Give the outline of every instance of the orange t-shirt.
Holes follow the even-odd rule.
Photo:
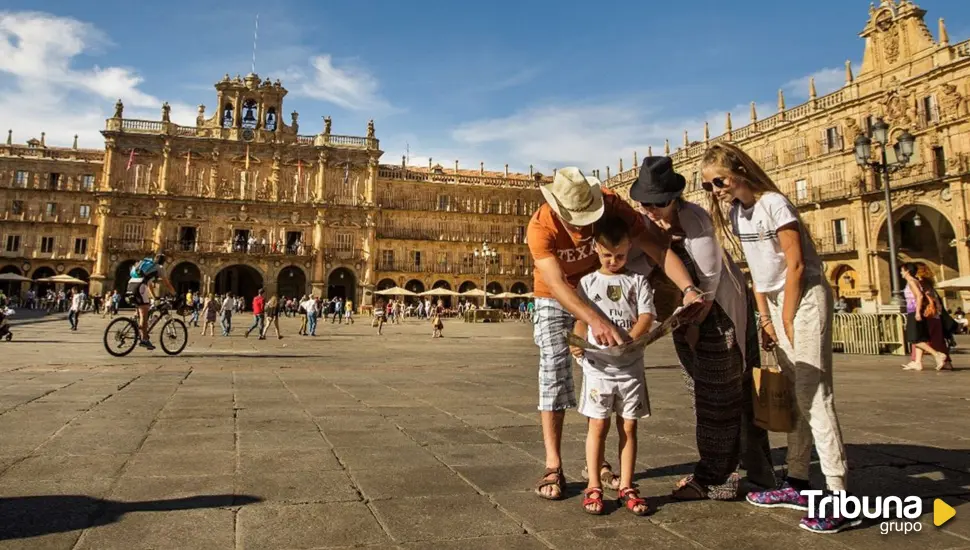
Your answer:
[[[528,244],[534,260],[556,257],[569,285],[575,289],[581,278],[599,268],[599,260],[594,248],[593,225],[583,227],[576,233],[569,231],[548,204],[543,204],[532,217],[528,226],[527,235]],[[604,215],[615,215],[624,219],[630,228],[631,238],[637,238],[645,229],[643,218],[630,206],[609,190],[603,189]],[[534,295],[538,297],[553,298],[551,291],[545,282],[539,268],[534,267]]]

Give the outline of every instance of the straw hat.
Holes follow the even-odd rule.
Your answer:
[[[585,226],[593,224],[600,219],[604,211],[604,204],[600,180],[594,177],[586,177],[578,167],[566,167],[558,170],[552,183],[541,186],[540,189],[547,202],[556,214],[565,222],[575,226]]]

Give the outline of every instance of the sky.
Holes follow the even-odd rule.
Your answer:
[[[173,122],[194,125],[197,106],[204,103],[210,116],[215,108],[215,84],[225,73],[245,75],[252,70],[255,31],[256,71],[262,78],[280,79],[288,91],[283,110],[300,112],[300,134],[320,133],[324,115],[333,117],[333,134],[364,135],[368,119],[374,120],[385,163],[398,164],[407,152],[411,165],[426,166],[429,158],[447,167],[477,168],[482,161],[489,170],[529,171],[576,165],[586,170],[631,167],[634,150],[643,158],[649,145],[659,154],[667,138],[676,149],[687,129],[691,140],[701,139],[704,122],[709,120],[712,136],[724,132],[726,113],[732,111],[735,129],[748,123],[750,102],[756,102],[761,118],[776,111],[778,89],[784,89],[789,108],[808,99],[808,79],[813,75],[820,95],[842,86],[845,60],[861,64],[864,43],[858,36],[869,16],[867,0],[819,0],[808,2],[695,0],[691,2],[543,0],[468,2],[445,0],[350,0],[257,2],[27,0],[6,0],[0,14],[0,129],[10,128],[19,144],[46,131],[46,144],[69,146],[77,133],[82,147],[103,147],[100,132],[118,97],[124,100],[126,118],[159,119],[162,101],[171,103]],[[945,17],[952,43],[970,38],[970,3],[966,0],[917,0],[935,37],[938,17]]]

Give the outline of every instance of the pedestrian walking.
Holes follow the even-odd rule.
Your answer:
[[[220,307],[211,294],[205,300],[202,312],[204,321],[202,333],[203,337],[206,333],[207,328],[211,334],[209,335],[214,337],[214,329],[218,311]]]
[[[83,307],[85,298],[83,291],[73,291],[69,308],[68,317],[72,331],[78,331],[78,319]]]
[[[279,327],[279,317],[283,307],[283,303],[277,296],[273,296],[266,304],[265,309],[265,314],[266,318],[265,325],[261,333],[261,339],[265,339],[266,334],[269,330],[270,326],[274,328],[277,338],[282,339]]]
[[[263,334],[264,330],[264,320],[265,316],[264,311],[265,307],[264,293],[264,289],[260,288],[257,293],[252,302],[253,316],[253,323],[249,329],[245,332],[245,337],[248,338],[251,332],[255,329],[259,335],[259,339],[265,339]]]
[[[221,335],[228,337],[230,334],[232,326],[232,318],[236,303],[231,292],[227,292],[227,293],[221,307],[222,313],[222,322],[223,334]]]

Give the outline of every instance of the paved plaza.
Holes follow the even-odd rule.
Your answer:
[[[318,338],[296,337],[297,320],[283,320],[284,340],[242,338],[249,316],[240,316],[233,337],[202,337],[192,328],[188,349],[178,358],[139,349],[122,360],[109,357],[100,343],[106,320],[87,314],[74,334],[62,320],[15,325],[15,340],[0,346],[0,549],[296,549],[341,547],[503,549],[619,547],[642,548],[776,548],[943,549],[970,547],[970,355],[955,356],[958,372],[902,372],[899,358],[837,356],[836,393],[851,464],[850,488],[858,495],[917,495],[925,499],[921,533],[881,535],[878,523],[833,536],[812,535],[797,528],[799,512],[762,510],[740,502],[675,503],[664,497],[695,460],[692,413],[669,339],[648,349],[648,381],[654,416],[641,422],[637,481],[658,512],[644,519],[610,506],[602,518],[582,513],[580,501],[585,422],[575,411],[567,415],[564,449],[570,498],[560,502],[540,501],[531,489],[543,466],[543,449],[536,411],[536,351],[528,324],[446,324],[443,339],[432,341],[428,323],[389,324],[380,338],[366,321],[344,327],[321,322]],[[956,518],[940,529],[932,526],[932,498],[941,497],[957,509]],[[777,462],[784,456],[785,436],[771,435]]]

